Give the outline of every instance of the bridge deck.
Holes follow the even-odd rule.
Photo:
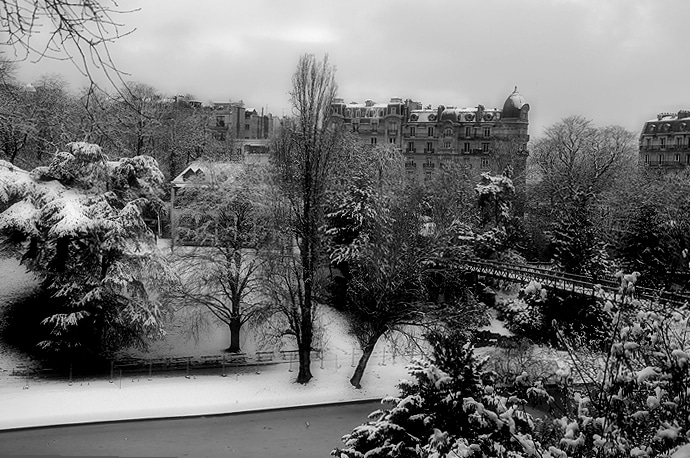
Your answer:
[[[469,271],[482,275],[521,282],[533,280],[540,282],[544,286],[564,291],[588,295],[596,295],[602,291],[613,294],[620,294],[620,284],[612,279],[602,279],[589,277],[520,264],[513,264],[487,260],[469,259],[462,262]],[[635,287],[635,294],[640,299],[657,301],[678,307],[687,306],[690,302],[690,296],[666,291],[659,291],[647,288]]]

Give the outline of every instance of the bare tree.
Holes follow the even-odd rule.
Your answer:
[[[240,331],[242,326],[253,319],[261,309],[262,296],[258,292],[259,282],[270,235],[262,206],[255,193],[257,182],[252,183],[248,175],[254,173],[235,166],[230,171],[226,164],[218,164],[215,170],[208,170],[213,177],[211,182],[182,189],[179,196],[181,206],[178,231],[180,235],[190,246],[179,248],[176,253],[177,280],[166,293],[166,302],[192,317],[193,329],[199,329],[204,317],[199,308],[210,312],[215,318],[229,327],[231,341],[227,352],[240,352]]]
[[[289,332],[296,338],[299,355],[299,370],[297,379],[298,383],[307,383],[312,377],[310,369],[314,319],[316,304],[314,293],[317,270],[322,257],[321,236],[319,232],[323,216],[323,206],[326,194],[326,189],[336,157],[341,150],[341,138],[338,131],[330,124],[331,103],[336,94],[335,69],[329,63],[326,56],[320,63],[314,55],[308,54],[301,57],[292,81],[291,100],[293,106],[294,120],[283,127],[280,137],[274,144],[274,166],[276,181],[286,199],[289,209],[288,225],[299,253],[296,262],[284,262],[286,280],[282,286],[292,300],[288,311],[291,328]]]
[[[7,35],[7,44],[13,47],[18,58],[23,59],[34,57],[38,60],[45,58],[71,61],[80,72],[94,84],[96,71],[102,73],[115,88],[122,82],[122,74],[113,62],[109,47],[116,40],[134,31],[125,29],[124,25],[120,23],[118,17],[133,11],[122,9],[115,0],[0,0],[0,25]]]
[[[564,119],[545,130],[545,136],[539,139],[533,144],[530,162],[537,175],[541,192],[552,201],[561,203],[570,200],[580,193],[591,193],[596,196],[608,187],[634,159],[634,134],[618,126],[599,128],[594,127],[591,121],[579,116],[572,116]]]

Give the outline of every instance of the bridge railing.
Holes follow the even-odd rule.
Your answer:
[[[494,277],[520,281],[537,280],[544,284],[558,289],[592,295],[600,291],[616,294],[620,294],[620,285],[616,280],[593,278],[565,272],[560,272],[524,264],[513,264],[489,260],[467,259],[462,262],[473,271]],[[641,299],[657,301],[679,307],[686,307],[690,302],[690,296],[663,290],[659,291],[650,288],[636,287],[635,292],[636,296]]]

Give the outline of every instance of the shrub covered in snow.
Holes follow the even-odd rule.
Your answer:
[[[384,403],[394,404],[392,408],[375,411],[370,415],[371,421],[355,429],[343,437],[345,447],[334,450],[332,454],[339,457],[403,457],[530,456],[540,447],[531,436],[535,422],[524,409],[525,400],[515,397],[507,397],[497,394],[492,373],[482,373],[482,362],[477,359],[471,345],[454,335],[447,336],[435,335],[431,339],[436,354],[430,361],[417,361],[408,368],[414,380],[400,382],[400,397],[384,399]]]
[[[561,360],[549,378],[556,380],[563,400],[555,403],[542,379],[536,379],[525,373],[517,376],[511,385],[494,384],[491,373],[481,373],[482,365],[475,357],[471,346],[447,338],[434,340],[435,356],[432,360],[414,363],[409,370],[415,381],[402,381],[400,397],[384,399],[394,406],[371,413],[371,420],[343,437],[344,447],[333,451],[333,455],[341,457],[517,457],[535,456],[545,458],[590,457],[646,457],[653,458],[690,456],[690,319],[687,312],[616,310],[616,305],[602,300],[597,303],[609,317],[609,351],[597,354],[582,350],[566,339],[571,365],[565,365]],[[522,410],[523,398],[546,401],[551,405],[548,416],[535,420]],[[632,306],[639,310],[646,306],[635,301]]]
[[[611,318],[611,344],[608,351],[599,359],[599,368],[590,372],[579,356],[580,352],[571,345],[570,350],[573,360],[573,375],[577,374],[585,384],[578,387],[564,385],[572,400],[572,409],[554,423],[562,435],[558,445],[568,456],[663,457],[686,448],[690,438],[690,341],[687,313],[643,311],[630,315],[630,311],[614,312],[615,306],[610,303],[603,304]],[[639,309],[644,305],[637,302],[632,305]]]
[[[517,298],[498,304],[498,308],[506,322],[506,327],[517,335],[525,337],[535,342],[559,347],[561,343],[558,335],[559,331],[570,338],[577,338],[581,340],[580,344],[588,347],[601,349],[606,339],[610,321],[599,305],[596,298],[556,291],[546,291],[539,282],[531,281],[524,289],[520,290]]]

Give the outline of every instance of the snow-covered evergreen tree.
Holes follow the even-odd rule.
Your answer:
[[[604,243],[601,239],[595,226],[591,206],[591,194],[579,192],[571,202],[559,212],[559,217],[553,225],[551,232],[551,243],[555,262],[558,268],[566,272],[582,275],[594,278],[604,278],[610,274],[613,269]]]
[[[129,345],[145,345],[146,338],[158,336],[163,332],[161,320],[166,312],[151,293],[152,285],[163,285],[169,277],[165,265],[159,257],[154,234],[144,223],[143,213],[161,211],[163,177],[154,160],[143,156],[110,162],[97,144],[70,143],[67,151],[57,153],[48,167],[40,167],[28,173],[5,162],[0,164],[0,229],[5,243],[20,249],[23,261],[28,269],[43,279],[43,287],[51,296],[50,315],[40,318],[49,329],[49,338],[39,343],[42,348],[70,354],[104,354]]]
[[[533,456],[540,446],[531,437],[534,427],[533,418],[523,410],[524,401],[515,397],[507,398],[496,394],[491,374],[482,373],[482,362],[478,360],[471,345],[458,335],[435,335],[430,338],[436,355],[429,361],[417,361],[410,365],[409,372],[414,381],[401,381],[399,397],[386,398],[383,402],[393,404],[392,409],[380,409],[370,415],[371,421],[358,427],[343,437],[344,447],[333,451],[332,455],[342,458],[381,457],[466,457],[471,456],[514,457]]]

